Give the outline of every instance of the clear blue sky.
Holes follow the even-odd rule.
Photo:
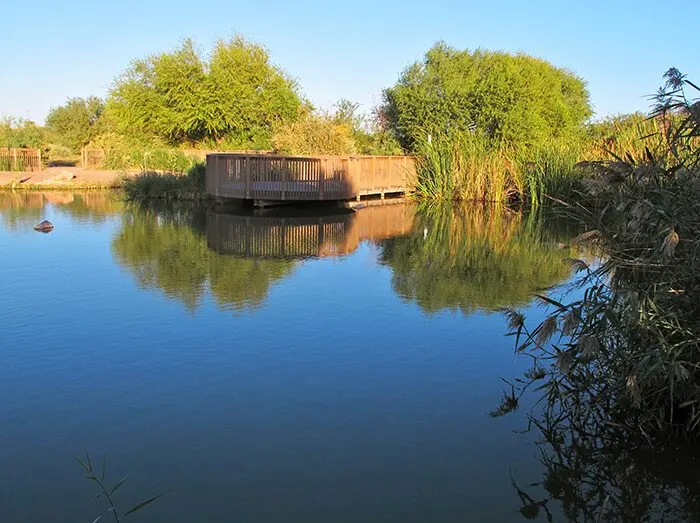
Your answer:
[[[668,4],[658,1],[484,1],[345,1],[196,1],[168,0],[65,2],[5,0],[1,12],[2,80],[0,84],[0,116],[18,116],[42,122],[50,107],[62,104],[69,97],[104,96],[114,78],[135,58],[174,48],[184,37],[193,37],[202,51],[208,51],[215,40],[238,32],[268,47],[273,61],[297,79],[306,96],[318,107],[329,108],[337,99],[348,98],[368,109],[379,102],[382,89],[393,84],[403,68],[420,57],[438,39],[459,48],[482,48],[526,52],[573,70],[587,81],[597,115],[647,109],[646,96],[661,86],[661,74],[673,65],[700,82],[700,40],[698,36],[700,0],[681,0]]]

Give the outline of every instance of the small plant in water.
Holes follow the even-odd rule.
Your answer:
[[[115,503],[114,496],[118,490],[127,480],[128,474],[121,478],[118,482],[111,486],[108,486],[106,477],[107,465],[107,459],[106,455],[104,456],[101,469],[98,473],[94,468],[90,457],[87,453],[84,460],[76,456],[76,460],[83,470],[85,474],[85,478],[97,485],[99,491],[95,499],[104,498],[109,506],[108,510],[112,515],[115,522],[118,523],[133,514],[141,510],[157,500],[175,489],[170,489],[155,496],[149,498],[135,505],[121,513]],[[92,523],[96,523],[101,520],[101,516],[97,516]]]

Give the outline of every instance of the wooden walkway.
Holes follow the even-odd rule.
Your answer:
[[[206,178],[206,193],[218,199],[233,199],[252,200],[260,205],[294,201],[339,201],[355,199],[370,195],[405,194],[415,189],[416,169],[413,158],[404,156],[281,156],[265,154],[257,155],[216,153],[207,155]]]
[[[415,214],[414,205],[391,205],[371,206],[357,211],[334,215],[316,216],[259,216],[227,214],[209,211],[207,215],[207,241],[209,248],[220,253],[255,258],[296,258],[341,256],[353,252],[362,241],[377,241],[410,233],[413,229]]]

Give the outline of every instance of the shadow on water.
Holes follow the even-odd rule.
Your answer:
[[[562,422],[564,412],[549,411],[532,417],[530,427],[537,437],[542,471],[541,479],[535,482],[512,474],[512,483],[522,503],[520,513],[526,520],[545,519],[551,521],[621,521],[625,522],[654,521],[700,521],[700,452],[695,441],[690,441],[675,434],[667,434],[650,442],[647,435],[627,430],[606,420],[604,406],[596,405],[594,397],[588,397],[587,415]]]
[[[425,312],[434,313],[444,309],[459,310],[466,314],[477,310],[492,311],[502,307],[515,307],[531,303],[532,293],[567,281],[572,271],[567,260],[573,253],[567,244],[579,231],[561,218],[549,219],[542,215],[528,215],[501,207],[474,206],[430,206],[420,209],[411,235],[381,242],[380,262],[393,270],[392,283],[394,291],[405,300],[416,302]]]

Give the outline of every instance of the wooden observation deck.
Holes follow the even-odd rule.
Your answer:
[[[405,194],[415,189],[416,169],[414,158],[404,156],[289,156],[218,153],[207,155],[206,176],[206,193],[218,199],[252,200],[255,205],[266,205],[285,202],[337,201],[360,200],[362,196],[378,195],[383,199],[385,194]]]

